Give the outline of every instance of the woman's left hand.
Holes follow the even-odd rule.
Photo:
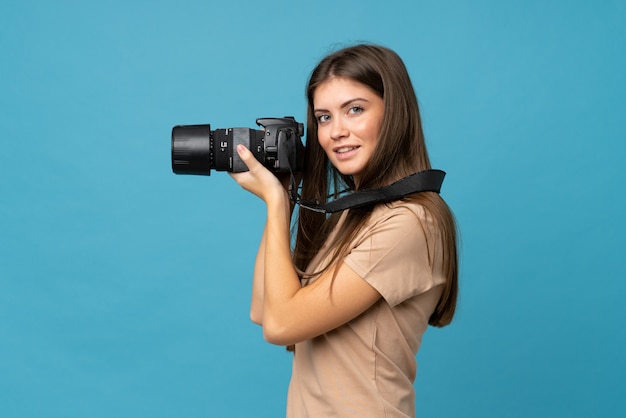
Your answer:
[[[267,203],[273,198],[277,198],[281,199],[287,196],[286,192],[278,178],[257,160],[251,152],[245,146],[240,144],[236,150],[239,156],[249,169],[249,171],[229,174],[241,187],[259,197]]]

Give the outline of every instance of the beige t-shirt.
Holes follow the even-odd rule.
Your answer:
[[[351,251],[344,262],[383,296],[377,303],[353,320],[325,334],[297,344],[293,362],[293,371],[288,393],[287,418],[374,417],[415,417],[415,395],[413,386],[417,365],[415,357],[430,317],[440,297],[445,279],[441,272],[441,239],[421,205],[402,202],[377,207],[365,228],[356,237]],[[313,260],[307,271],[316,271],[323,261],[321,256]]]

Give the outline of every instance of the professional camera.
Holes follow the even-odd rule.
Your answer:
[[[304,146],[301,139],[304,133],[304,126],[292,117],[288,116],[283,118],[260,118],[255,121],[264,130],[257,130],[246,128],[238,128],[216,129],[212,131],[209,124],[197,125],[181,125],[173,127],[171,146],[172,169],[175,174],[210,175],[211,168],[217,171],[240,172],[249,170],[235,151],[238,144],[244,144],[262,164],[275,173],[293,172],[301,170]]]

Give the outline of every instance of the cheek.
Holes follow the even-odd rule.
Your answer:
[[[380,119],[372,122],[372,123],[369,128],[369,135],[370,141],[375,142],[373,143],[377,144],[379,139],[382,126],[382,118]]]
[[[317,138],[318,142],[322,148],[324,148],[328,145],[330,141],[328,136],[324,129],[319,129],[318,127],[317,134]]]

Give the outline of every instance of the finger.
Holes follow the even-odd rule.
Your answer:
[[[246,146],[242,144],[237,144],[236,150],[239,156],[242,161],[250,171],[255,171],[259,169],[260,163]]]
[[[257,161],[256,159],[251,152],[246,146],[242,144],[238,144],[236,148],[238,154],[241,159],[246,165],[249,169],[250,169],[253,164]]]

